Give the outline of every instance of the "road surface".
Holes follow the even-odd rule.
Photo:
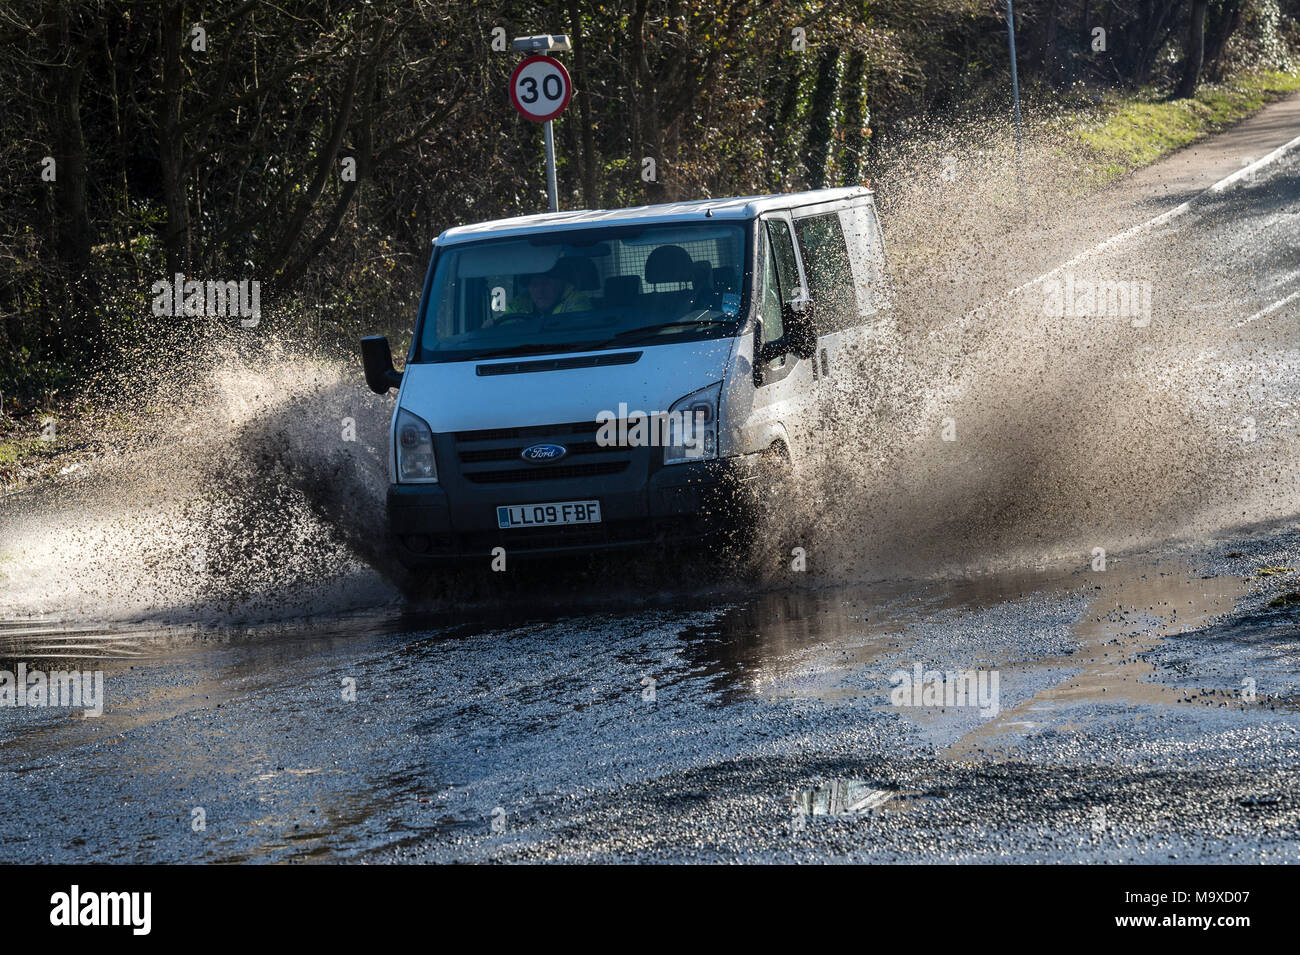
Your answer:
[[[914,861],[1300,862],[1300,608],[1284,597],[1300,588],[1300,500],[1294,483],[1300,382],[1300,151],[1177,220],[1078,267],[1074,280],[1151,283],[1148,315],[1051,315],[1036,287],[969,323],[919,322],[906,329],[908,353],[927,357],[897,389],[911,410],[878,426],[909,436],[907,453],[849,478],[851,487],[906,477],[907,494],[808,494],[818,524],[805,573],[780,567],[730,578],[695,557],[674,555],[512,571],[510,582],[478,581],[476,591],[405,602],[357,551],[285,572],[319,578],[290,613],[259,613],[289,588],[273,555],[254,569],[211,547],[191,571],[164,547],[133,547],[129,513],[103,518],[104,486],[91,479],[49,498],[33,492],[0,502],[10,593],[0,634],[3,667],[102,669],[105,712],[95,719],[62,709],[0,707],[0,824],[6,832],[0,862]],[[201,578],[224,560],[264,602],[195,588],[166,604],[159,577]],[[960,672],[985,692],[970,706],[923,693]],[[1183,155],[1165,167],[1183,188],[1190,173]],[[1087,247],[1062,242],[1058,262]],[[938,437],[949,417],[960,439]]]

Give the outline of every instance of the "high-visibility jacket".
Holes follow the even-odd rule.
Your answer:
[[[557,314],[570,312],[591,310],[591,302],[585,293],[575,291],[572,285],[566,285],[557,302],[549,311],[542,313],[537,313],[530,295],[526,293],[513,297],[507,304],[506,314],[513,315],[544,314]]]

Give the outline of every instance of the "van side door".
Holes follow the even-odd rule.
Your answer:
[[[754,399],[751,426],[757,433],[747,444],[755,451],[769,446],[772,435],[783,435],[793,463],[797,470],[809,456],[816,433],[815,422],[810,417],[815,411],[815,382],[812,361],[800,359],[791,351],[760,362],[757,357],[764,343],[777,341],[785,335],[782,303],[806,301],[807,297],[804,267],[798,255],[790,213],[776,212],[761,216],[756,223],[756,285],[754,301],[757,314],[754,332]]]
[[[794,224],[800,252],[805,266],[817,333],[817,350],[812,362],[814,378],[818,384],[823,426],[848,421],[840,405],[841,382],[851,378],[851,369],[846,361],[845,344],[848,330],[853,328],[858,319],[850,261],[839,210],[824,208],[795,215]]]
[[[865,382],[878,369],[874,319],[879,307],[875,277],[878,271],[870,244],[875,222],[871,207],[849,206],[835,210],[823,210],[795,218],[795,230],[807,269],[818,333],[816,368],[824,399],[836,405],[826,409],[827,416],[851,423]]]

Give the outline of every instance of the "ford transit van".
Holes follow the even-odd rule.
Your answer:
[[[387,339],[373,335],[361,341],[366,382],[377,394],[399,389],[391,425],[387,514],[397,554],[408,567],[423,567],[441,558],[490,558],[493,554],[538,555],[629,547],[660,541],[713,538],[728,532],[745,492],[773,462],[797,476],[814,457],[827,410],[878,357],[888,322],[885,255],[871,191],[857,187],[629,208],[535,215],[450,228],[435,240],[406,366],[396,371]]]

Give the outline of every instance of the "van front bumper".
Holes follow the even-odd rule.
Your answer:
[[[634,487],[621,482],[614,486],[588,477],[521,484],[505,483],[487,487],[458,484],[391,484],[387,496],[388,525],[403,563],[416,567],[448,558],[487,557],[499,546],[512,556],[601,551],[675,542],[722,540],[747,518],[755,499],[759,454],[659,467]],[[496,510],[498,506],[589,500],[600,501],[601,523],[502,530],[497,527]]]

